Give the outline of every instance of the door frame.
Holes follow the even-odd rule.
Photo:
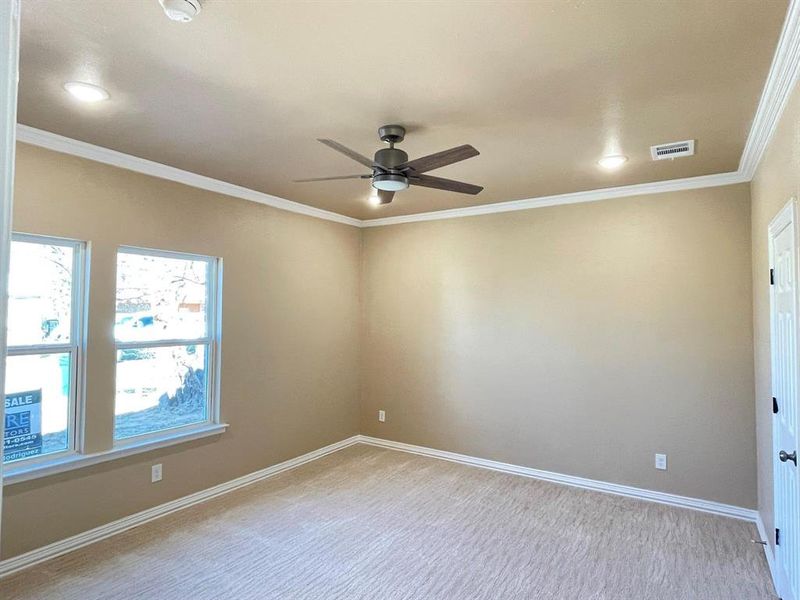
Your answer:
[[[13,194],[16,136],[17,98],[19,67],[20,0],[0,1],[0,252],[0,391],[5,389],[6,328],[9,263]],[[3,489],[2,470],[3,444],[0,443],[0,537],[2,533],[2,503]],[[3,439],[4,416],[4,403],[0,402],[0,441]]]
[[[775,266],[773,242],[773,232],[782,229],[781,225],[788,219],[793,230],[794,242],[794,270],[795,292],[794,304],[795,318],[795,354],[800,358],[800,296],[800,244],[797,199],[793,196],[773,218],[768,227],[768,245],[770,277]],[[778,454],[781,449],[778,434],[778,421],[774,413],[771,422],[771,459],[773,478],[773,524],[777,527],[779,519],[779,506],[777,490],[778,469],[788,467],[778,460]],[[768,535],[771,539],[767,542],[772,545],[775,568],[773,572],[776,591],[780,597],[790,590],[789,583],[784,580],[783,555],[779,550],[772,535]],[[770,354],[771,394],[775,398],[774,375],[776,371],[776,354],[774,345],[776,338],[774,325],[775,309],[775,288],[770,284]],[[796,367],[796,399],[795,421],[800,420],[797,416],[800,412],[800,368]],[[795,422],[795,432],[799,432],[798,427],[800,423]]]

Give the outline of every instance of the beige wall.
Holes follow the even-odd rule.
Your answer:
[[[20,144],[17,162],[15,230],[84,239],[92,242],[88,409],[95,434],[88,442],[92,450],[108,448],[112,436],[114,252],[122,243],[225,257],[222,410],[232,429],[223,435],[5,488],[3,553],[7,557],[292,457],[359,432],[549,470],[751,507],[756,506],[749,186],[742,185],[363,230],[305,217]],[[164,463],[164,482],[149,484],[149,465]],[[654,452],[669,454],[668,472],[653,469]],[[377,409],[387,410],[387,423],[377,423]]]
[[[793,93],[751,184],[752,204],[752,262],[754,298],[755,384],[756,410],[756,421],[758,441],[758,507],[767,531],[774,530],[773,507],[771,382],[770,353],[769,262],[767,228],[773,217],[792,197],[797,198],[800,191],[800,88],[796,88]]]
[[[364,230],[361,431],[366,434],[564,473],[755,508],[756,502],[749,185],[733,186]],[[669,471],[654,470],[655,452],[668,453]],[[377,410],[387,410],[387,423],[377,423]]]
[[[301,454],[355,434],[358,427],[358,314],[360,230],[279,210],[20,144],[18,148],[14,230],[91,240],[92,246],[88,364],[87,417],[96,433],[87,442],[92,451],[110,447],[112,437],[114,382],[113,324],[116,247],[124,244],[206,254],[224,257],[223,316],[222,415],[231,428],[223,435],[59,475],[5,487],[2,556],[8,557]],[[150,464],[162,461],[165,479],[159,484],[149,484]]]

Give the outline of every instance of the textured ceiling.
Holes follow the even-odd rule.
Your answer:
[[[460,2],[287,2],[206,0],[201,15],[188,25],[168,21],[155,0],[24,0],[23,7],[19,117],[21,123],[353,217],[375,218],[736,170],[779,35],[788,3],[765,0]],[[402,123],[410,130],[402,147],[412,158],[469,142],[482,155],[429,173],[483,185],[486,190],[476,197],[416,187],[397,195],[392,205],[376,208],[367,204],[369,182],[359,180],[296,184],[291,179],[364,172],[362,167],[315,141],[319,137],[333,138],[369,156],[382,146],[375,129],[383,123]],[[110,90],[111,100],[94,105],[77,104],[61,87],[66,80],[92,81]],[[649,145],[696,138],[697,156],[669,161],[651,162]],[[621,152],[631,158],[623,169],[609,174],[595,163],[604,154]]]

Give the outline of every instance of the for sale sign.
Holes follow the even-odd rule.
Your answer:
[[[4,461],[10,461],[41,454],[42,448],[41,419],[41,407],[42,393],[41,389],[25,392],[6,394],[5,400]]]

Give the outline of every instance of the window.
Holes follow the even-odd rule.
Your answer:
[[[116,346],[116,382],[114,438],[117,442],[178,428],[185,428],[218,421],[216,384],[219,349],[217,303],[219,269],[218,260],[214,258],[161,251],[124,248],[118,252],[115,332]]]
[[[220,317],[221,259],[155,250],[121,248],[117,253],[116,299],[115,322],[103,320],[94,326],[114,331],[114,348],[107,347],[110,340],[100,339],[94,352],[116,351],[116,391],[93,399],[93,403],[115,401],[113,446],[87,453],[83,451],[83,441],[103,439],[107,424],[83,422],[87,316],[88,244],[80,241],[27,234],[13,234],[10,259],[3,458],[5,482],[23,481],[222,432],[228,427],[219,421]]]
[[[14,234],[11,243],[9,281],[9,293],[5,395],[5,422],[3,462],[8,463],[74,451],[77,446],[76,436],[84,347],[84,281],[86,248],[84,243],[71,240],[19,234]]]

